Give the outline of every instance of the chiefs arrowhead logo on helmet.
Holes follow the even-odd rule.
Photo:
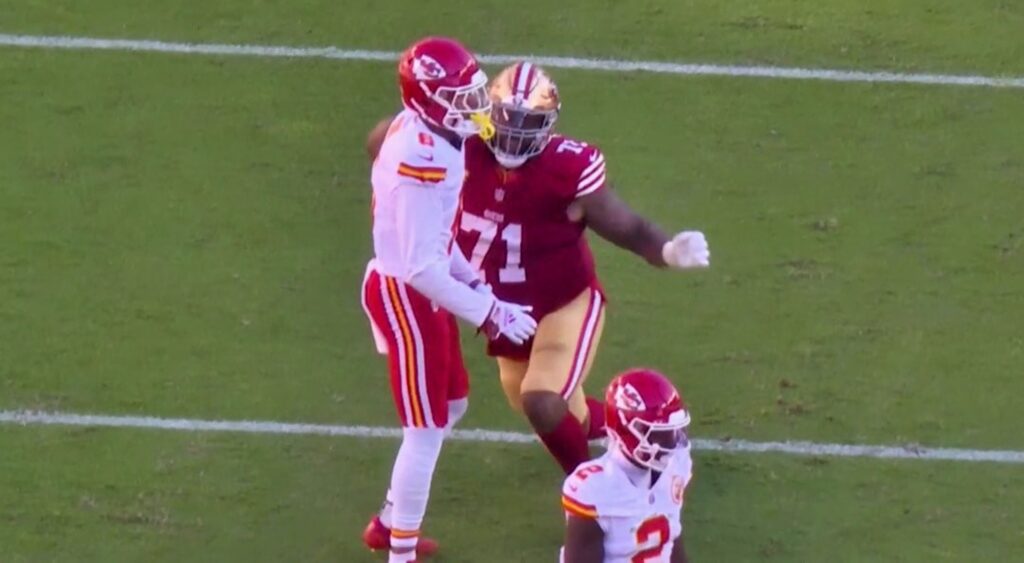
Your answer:
[[[428,55],[422,54],[413,60],[413,73],[418,80],[436,80],[445,78],[447,74],[441,64],[436,60]]]
[[[485,71],[481,70],[475,57],[458,40],[442,37],[428,37],[415,42],[400,56],[398,65],[399,85],[404,106],[429,124],[449,131],[463,138],[478,135],[485,140],[493,135],[493,126],[490,120],[491,103],[486,91],[487,77]]]
[[[616,407],[621,410],[628,411],[641,411],[646,409],[646,406],[641,395],[632,385],[624,384],[617,388],[614,399]]]

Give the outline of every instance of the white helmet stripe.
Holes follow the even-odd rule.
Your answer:
[[[527,99],[532,89],[532,84],[535,73],[533,64],[528,62],[523,62],[517,67],[514,93],[517,101],[521,102]]]

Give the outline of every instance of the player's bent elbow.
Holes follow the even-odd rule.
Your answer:
[[[388,129],[390,125],[390,119],[383,119],[368,133],[366,144],[366,149],[368,157],[371,162],[375,160],[379,153],[380,149],[383,144]]]

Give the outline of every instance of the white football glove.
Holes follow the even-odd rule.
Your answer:
[[[518,345],[522,344],[535,334],[537,327],[537,322],[529,313],[532,307],[496,300],[486,320],[480,328],[491,341],[503,336]]]
[[[662,257],[668,266],[679,269],[704,268],[709,266],[710,253],[707,241],[703,233],[699,231],[683,231],[677,235],[663,246]]]

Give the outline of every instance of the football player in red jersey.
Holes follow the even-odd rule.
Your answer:
[[[605,156],[594,145],[553,133],[561,105],[556,85],[546,72],[530,62],[520,62],[505,69],[492,80],[489,91],[496,134],[488,141],[477,139],[466,142],[467,174],[457,243],[499,298],[532,306],[532,315],[540,322],[535,337],[521,346],[503,338],[488,343],[488,353],[497,358],[502,386],[511,405],[525,414],[532,427],[567,474],[589,458],[587,439],[604,436],[602,402],[586,398],[582,388],[599,344],[604,321],[605,297],[595,274],[594,261],[584,233],[587,228],[616,245],[637,254],[655,267],[700,268],[709,266],[709,250],[703,233],[687,230],[672,237],[649,220],[636,213],[615,194],[606,178]]]
[[[498,298],[531,306],[532,316],[540,322],[534,338],[521,345],[499,338],[488,343],[488,354],[497,358],[502,386],[511,406],[524,414],[539,437],[567,475],[589,458],[588,439],[604,437],[604,403],[585,396],[582,387],[595,356],[603,329],[605,300],[584,233],[588,227],[606,240],[638,255],[655,267],[683,269],[708,267],[710,254],[703,232],[683,231],[673,237],[633,210],[616,195],[607,181],[604,155],[594,146],[553,132],[561,106],[557,87],[549,75],[531,62],[521,62],[504,69],[489,85],[495,134],[490,140],[468,139],[466,145],[466,177],[457,243]],[[386,124],[381,123],[368,139],[368,151],[374,156]]]

